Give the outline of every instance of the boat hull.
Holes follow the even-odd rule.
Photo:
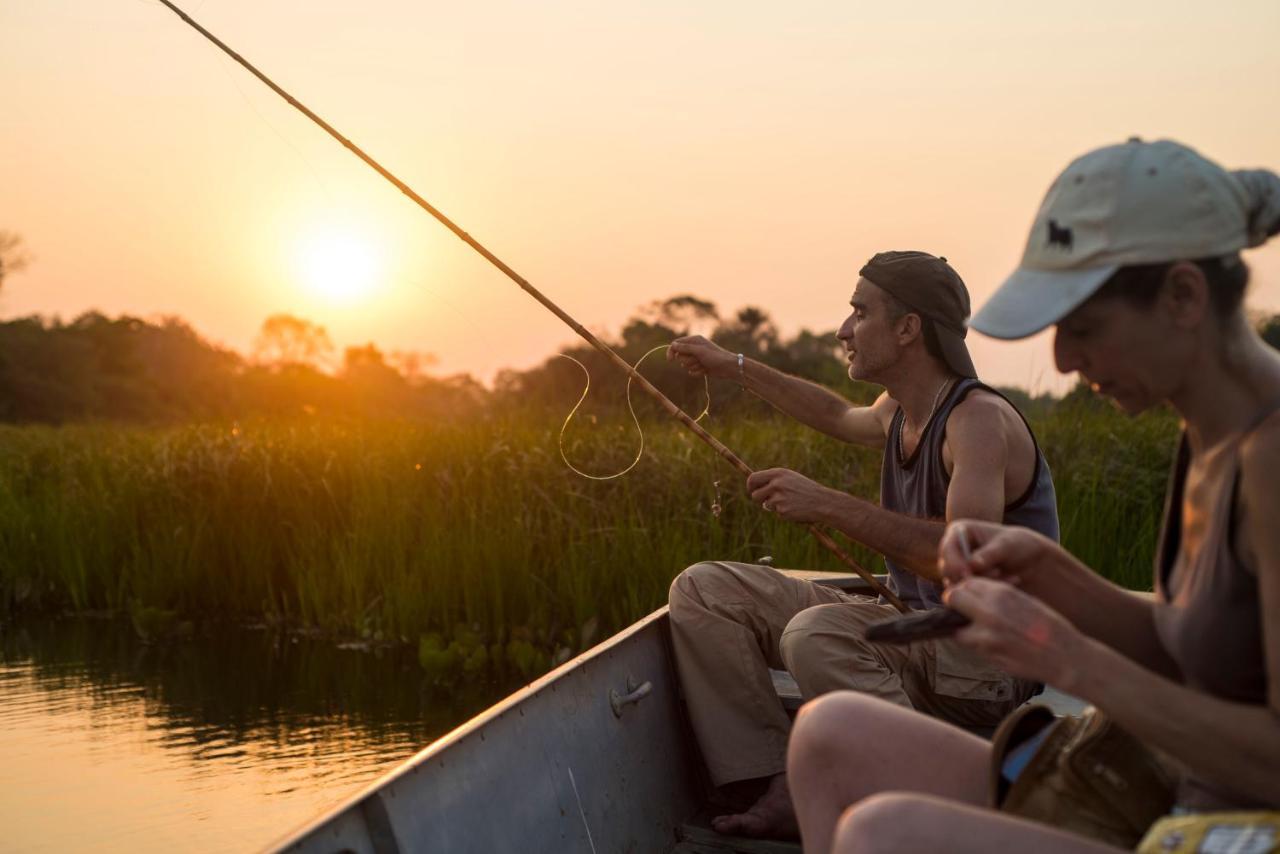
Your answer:
[[[593,854],[665,851],[674,847],[679,826],[697,811],[699,786],[696,759],[681,706],[670,646],[667,609],[663,608],[526,687],[432,744],[350,800],[281,841],[273,850],[295,852],[439,852],[551,851]]]

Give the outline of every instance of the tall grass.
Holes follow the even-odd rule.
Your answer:
[[[358,421],[298,421],[160,428],[101,426],[0,428],[0,601],[5,608],[166,609],[185,616],[266,619],[375,638],[415,640],[433,631],[445,638],[474,629],[495,640],[524,637],[578,647],[664,603],[669,582],[685,565],[706,557],[751,560],[772,554],[776,566],[842,569],[799,528],[760,512],[745,496],[740,477],[693,437],[667,421],[647,424],[645,459],[632,473],[615,481],[591,482],[568,472],[556,453],[557,416],[524,414],[464,425]],[[1057,483],[1066,546],[1103,574],[1132,587],[1149,585],[1151,556],[1176,425],[1167,413],[1130,420],[1104,409],[1061,406],[1035,423]],[[755,467],[788,466],[872,499],[878,489],[879,453],[846,447],[785,420],[714,422],[709,427]],[[633,437],[617,426],[575,426],[569,452],[577,465],[598,470],[620,468],[634,451]],[[856,556],[876,568],[877,558],[857,547]]]

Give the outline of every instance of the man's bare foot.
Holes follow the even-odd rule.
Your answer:
[[[717,816],[711,820],[712,828],[720,834],[755,838],[776,838],[793,839],[798,838],[798,827],[784,772],[771,778],[765,791],[755,803],[742,813]]]

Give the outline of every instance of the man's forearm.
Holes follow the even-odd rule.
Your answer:
[[[742,381],[747,388],[786,414],[819,431],[836,438],[848,440],[840,431],[843,418],[852,406],[849,401],[826,388],[810,381],[784,373],[757,361],[748,359],[744,361]]]
[[[898,565],[930,581],[939,581],[941,577],[937,565],[937,548],[945,530],[945,521],[918,518],[887,510],[872,503],[848,494],[832,490],[832,498],[821,521],[892,560]]]

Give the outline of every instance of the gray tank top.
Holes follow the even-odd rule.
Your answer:
[[[942,452],[947,420],[952,410],[972,391],[979,389],[1005,397],[976,379],[963,378],[956,382],[930,418],[912,455],[904,459],[901,450],[901,436],[904,414],[900,406],[890,424],[883,460],[880,495],[881,505],[886,509],[919,518],[945,519],[946,501],[950,478],[943,463]],[[1059,531],[1055,492],[1049,468],[1029,426],[1022,418],[1033,441],[1036,456],[1034,472],[1028,487],[1020,497],[1006,506],[1002,520],[1006,524],[1030,528],[1058,541]],[[889,586],[911,609],[926,609],[941,606],[941,585],[923,579],[886,557],[885,562],[889,576]]]
[[[1234,544],[1236,503],[1240,466],[1239,447],[1252,428],[1221,449],[1215,450],[1199,495],[1187,500],[1184,487],[1192,453],[1184,435],[1174,464],[1156,562],[1155,628],[1164,648],[1180,669],[1185,685],[1234,702],[1258,705],[1267,704],[1267,675],[1263,645],[1260,595],[1255,571],[1242,561]],[[1189,774],[1180,782],[1177,805],[1194,810],[1250,809],[1280,806],[1274,798],[1267,800]]]

